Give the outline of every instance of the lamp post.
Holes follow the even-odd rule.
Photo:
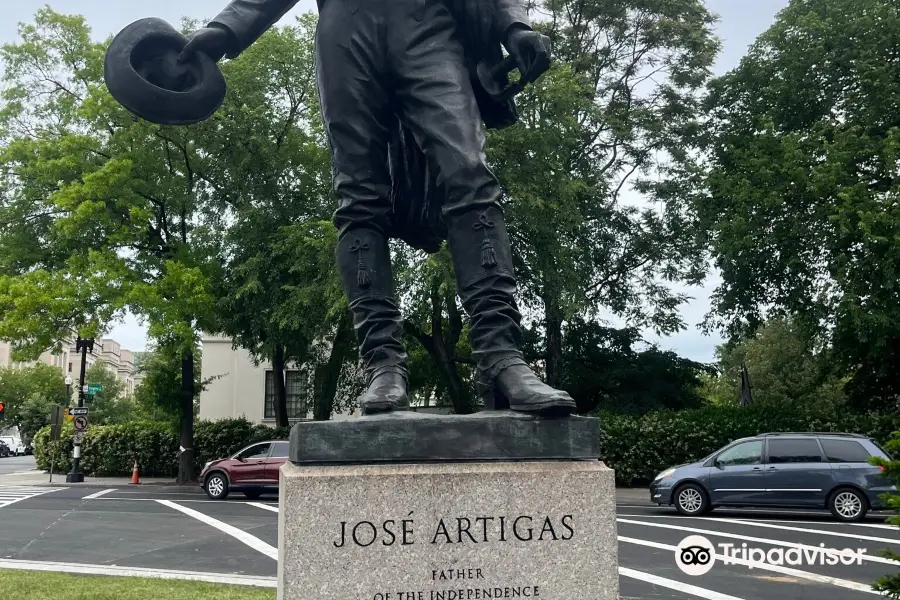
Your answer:
[[[81,351],[82,353],[80,375],[78,393],[78,407],[83,409],[87,386],[85,382],[86,378],[86,361],[87,353],[93,351],[94,339],[83,339],[78,337],[76,341],[76,352]],[[84,481],[84,476],[80,469],[80,441],[75,441],[73,451],[73,462],[72,467],[66,478],[66,483],[79,483]]]
[[[68,407],[71,401],[71,386],[73,382],[71,375],[67,374],[65,378],[65,382],[67,393],[66,399],[67,398],[65,406]]]

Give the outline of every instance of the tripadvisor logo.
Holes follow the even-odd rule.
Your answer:
[[[675,558],[677,566],[686,574],[696,576],[708,573],[713,567],[717,560],[726,565],[738,564],[746,566],[751,569],[768,565],[838,565],[860,565],[867,552],[865,548],[852,549],[846,548],[841,550],[825,547],[823,543],[818,547],[802,545],[797,545],[786,548],[771,548],[767,550],[760,548],[750,547],[745,543],[738,546],[732,543],[719,543],[717,553],[715,545],[703,536],[693,535],[683,539],[675,549]]]
[[[693,535],[685,538],[679,543],[675,551],[675,557],[677,566],[685,573],[689,575],[696,576],[702,575],[708,573],[714,565],[716,560],[716,554],[713,544],[706,538],[702,536]]]

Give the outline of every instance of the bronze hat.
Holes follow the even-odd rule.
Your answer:
[[[210,117],[222,103],[226,90],[225,80],[217,64],[202,52],[197,52],[186,62],[178,63],[177,58],[189,40],[164,20],[156,18],[145,18],[130,24],[114,37],[105,55],[104,76],[109,92],[117,101],[134,114],[153,123],[168,125],[184,125],[200,122]]]

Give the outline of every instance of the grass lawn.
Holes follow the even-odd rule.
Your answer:
[[[140,578],[136,577],[115,577],[61,574],[47,572],[0,569],[0,599],[21,600],[231,600],[275,600],[276,589],[214,584],[202,582]]]

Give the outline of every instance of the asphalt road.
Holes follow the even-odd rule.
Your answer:
[[[4,475],[16,473],[32,471],[36,469],[35,460],[34,456],[28,455],[29,456],[8,457],[0,458],[0,475]]]
[[[699,597],[711,600],[850,600],[871,595],[867,588],[880,575],[897,571],[897,566],[877,557],[878,549],[900,546],[900,529],[884,524],[884,516],[870,518],[863,524],[839,524],[821,512],[718,510],[707,518],[683,518],[672,511],[633,500],[618,505],[621,600],[679,600]],[[116,489],[66,488],[0,488],[0,561],[40,561],[108,567],[162,569],[272,578],[276,575],[277,547],[277,497],[265,497],[253,503],[238,496],[225,502],[208,501],[201,493],[157,487]],[[813,564],[756,567],[716,563],[709,573],[694,577],[681,572],[675,562],[675,548],[687,535],[703,535],[714,544],[729,543],[770,550],[800,544],[815,548],[864,548],[867,553],[861,564],[828,566],[813,558]]]

